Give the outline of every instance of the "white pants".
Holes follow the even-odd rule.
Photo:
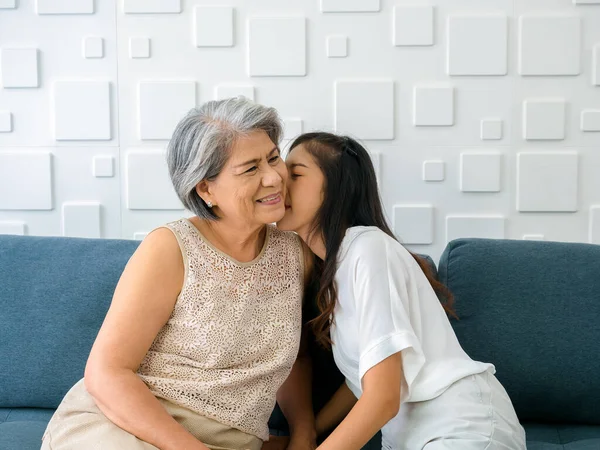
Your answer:
[[[428,401],[402,404],[399,414],[395,419],[402,426],[394,426],[394,435],[390,436],[386,426],[383,430],[383,450],[526,450],[525,433],[517,418],[514,408],[504,388],[490,371],[467,377],[454,383],[440,396]]]

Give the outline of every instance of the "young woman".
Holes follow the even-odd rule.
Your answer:
[[[293,142],[286,163],[290,172],[285,217],[278,223],[279,229],[296,231],[316,255],[320,276],[317,303],[321,313],[312,323],[317,339],[326,346],[331,346],[336,364],[347,380],[316,417],[317,432],[321,433],[338,425],[318,449],[358,450],[382,428],[383,449],[422,450],[458,449],[463,450],[525,450],[525,435],[507,393],[494,376],[494,365],[474,361],[463,351],[448,321],[451,297],[445,287],[432,278],[426,265],[397,241],[386,222],[378,193],[376,177],[369,154],[359,143],[350,138],[321,132],[304,134]],[[448,301],[442,306],[435,292],[446,295]]]

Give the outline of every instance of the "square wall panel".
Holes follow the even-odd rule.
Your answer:
[[[101,205],[98,203],[71,202],[62,204],[62,232],[63,236],[86,238],[102,238],[101,227]]]
[[[12,9],[16,8],[16,0],[0,0],[0,9]]]
[[[592,64],[592,84],[596,86],[600,86],[600,42],[599,44],[594,45],[593,49]]]
[[[431,6],[395,6],[393,13],[393,42],[395,46],[430,46],[434,44],[434,8]]]
[[[337,58],[346,57],[348,53],[347,44],[347,36],[327,36],[327,56],[330,58]]]
[[[36,12],[39,14],[94,14],[94,0],[36,0]]]
[[[394,222],[393,220],[394,233],[403,244],[433,244],[434,208],[430,205],[394,205]]]
[[[129,52],[130,58],[134,59],[141,58],[150,58],[151,55],[150,50],[150,39],[146,37],[131,37],[129,40]]]
[[[378,12],[380,9],[380,0],[321,0],[321,12]]]
[[[600,0],[573,0],[573,3],[577,5],[587,5],[596,4],[600,5]]]
[[[444,181],[445,177],[445,165],[444,161],[423,161],[423,170],[422,175],[423,181],[430,182],[435,182]]]
[[[589,243],[596,244],[600,245],[600,205],[591,206],[589,214],[590,214],[589,221]]]
[[[82,43],[83,51],[83,58],[103,58],[104,54],[103,43],[103,39],[99,37],[90,37],[83,38],[83,45]]]
[[[284,133],[283,140],[291,140],[303,133],[303,121],[298,118],[283,118],[284,126]]]
[[[126,162],[126,172],[127,208],[131,210],[180,210],[184,209],[174,190],[167,168],[165,152],[161,150],[153,151],[128,151]]]
[[[460,190],[464,192],[499,192],[501,189],[501,174],[502,156],[500,153],[486,152],[465,152],[461,154],[460,163]]]
[[[338,80],[335,84],[335,130],[342,133],[346,133],[362,139],[384,140],[394,138],[394,83],[390,80],[371,81],[367,80]]]
[[[93,159],[93,175],[98,178],[109,178],[114,176],[114,159],[112,155],[96,155]]]
[[[517,210],[523,212],[576,212],[578,208],[578,152],[524,152],[517,155]]]
[[[555,15],[541,15],[521,16],[519,23],[520,30],[519,39],[519,74],[524,75],[578,75],[581,71],[580,57],[581,53],[581,18],[577,16]]]
[[[445,86],[417,86],[414,88],[413,111],[413,120],[415,126],[450,126],[454,125],[454,88]]]
[[[132,14],[137,13],[141,14],[148,13],[154,13],[158,14],[163,13],[181,13],[181,0],[123,0],[123,6],[125,14]]]
[[[523,138],[529,140],[561,140],[565,138],[566,101],[562,99],[531,99],[523,102]]]
[[[138,107],[139,119],[139,132],[141,140],[170,139],[177,124],[190,110],[196,106],[196,84],[192,81],[144,81],[139,83],[139,103]]]
[[[12,116],[11,112],[7,111],[0,111],[0,132],[6,133],[8,132],[12,132]]]
[[[109,82],[100,81],[56,81],[53,85],[54,124],[55,140],[111,140],[110,88]]]
[[[461,238],[505,239],[505,218],[502,216],[464,216],[452,215],[446,217],[446,238],[447,242]]]
[[[250,76],[306,76],[306,19],[302,17],[255,17],[249,19],[248,28],[248,68]]]
[[[588,132],[596,132],[600,131],[600,110],[584,110],[581,114],[581,130]]]
[[[7,221],[0,221],[0,235],[25,235],[26,233],[25,226],[25,222]]]
[[[218,85],[215,89],[215,100],[221,100],[227,98],[242,96],[254,101],[255,97],[254,90],[254,86],[250,85],[231,85],[224,84]]]
[[[481,119],[481,133],[480,135],[482,140],[498,140],[502,139],[503,131],[503,124],[502,120],[498,119]]]
[[[487,75],[507,75],[508,28],[507,17],[503,15],[470,15],[468,16],[449,16],[448,24],[447,72],[451,75],[472,75],[476,76]]]
[[[0,151],[0,210],[53,210],[53,191],[51,153],[44,151],[20,151]]]
[[[198,47],[228,47],[234,45],[234,28],[233,23],[234,11],[232,7],[224,6],[200,6],[198,5],[194,7],[194,31],[195,45]]]
[[[38,71],[38,50],[34,48],[2,48],[0,52],[0,72],[2,79],[2,87],[7,88],[35,88],[39,86]]]

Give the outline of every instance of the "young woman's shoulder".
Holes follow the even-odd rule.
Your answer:
[[[348,229],[343,242],[343,246],[348,253],[353,255],[370,254],[381,257],[385,257],[382,251],[395,253],[406,254],[410,255],[408,251],[395,239],[387,234],[378,227],[368,226],[356,226]]]

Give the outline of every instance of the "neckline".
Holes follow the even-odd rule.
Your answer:
[[[257,256],[253,259],[251,261],[245,262],[240,261],[234,258],[230,255],[222,251],[212,244],[191,221],[187,218],[182,218],[193,230],[197,235],[208,247],[221,256],[237,265],[244,267],[250,266],[256,263],[261,259],[264,254],[269,243],[270,239],[271,230],[269,225],[265,225],[266,227],[266,232],[264,242],[261,250]]]

